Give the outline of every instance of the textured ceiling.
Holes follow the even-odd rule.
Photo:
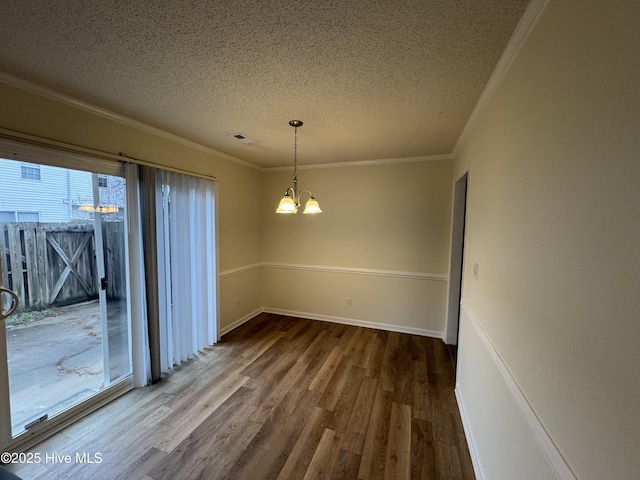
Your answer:
[[[262,167],[292,165],[293,131],[287,121],[301,118],[306,123],[298,132],[298,159],[300,164],[312,164],[450,154],[526,6],[527,0],[328,0],[313,2],[269,0],[134,0],[4,0],[0,20],[0,70],[162,129]],[[256,142],[248,146],[229,136],[238,132]]]

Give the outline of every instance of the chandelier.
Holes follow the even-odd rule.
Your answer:
[[[302,194],[306,192],[309,196],[304,209],[303,214],[317,214],[322,212],[317,201],[310,190],[305,189],[298,192],[297,185],[297,129],[303,125],[303,122],[299,120],[292,120],[288,122],[290,126],[294,127],[294,160],[293,183],[293,187],[288,187],[277,208],[276,213],[289,214],[296,214],[300,205],[300,201]]]

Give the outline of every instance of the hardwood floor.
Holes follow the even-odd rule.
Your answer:
[[[222,341],[156,385],[131,392],[32,449],[41,454],[42,463],[9,467],[26,479],[90,478],[163,480],[170,479],[475,479],[453,391],[454,371],[447,347],[437,339],[267,314],[262,314],[223,337]],[[71,455],[71,464],[44,462],[45,454]],[[101,455],[101,463],[76,463],[76,454]]]

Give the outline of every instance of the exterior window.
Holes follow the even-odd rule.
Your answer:
[[[17,218],[18,222],[39,222],[39,213],[37,212],[17,212]]]
[[[0,222],[39,222],[39,212],[17,211],[0,211]]]
[[[37,180],[41,180],[40,166],[36,165],[29,165],[21,164],[21,178],[24,179]]]
[[[0,222],[15,222],[16,220],[15,212],[13,211],[0,211]]]
[[[108,186],[108,178],[105,176],[100,175],[99,177],[98,175],[98,186],[100,187],[107,188]]]
[[[0,222],[40,222],[40,214],[37,212],[18,212],[11,210],[0,210]]]

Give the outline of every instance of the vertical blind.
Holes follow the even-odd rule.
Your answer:
[[[166,278],[160,280],[160,298],[165,300],[165,306],[160,311],[165,315],[160,317],[161,333],[161,355],[163,372],[186,360],[217,340],[216,276],[215,221],[214,185],[212,181],[171,172],[160,171],[159,187],[162,209],[157,213],[162,215],[162,222],[157,222],[157,234],[159,249],[158,261]]]
[[[139,177],[139,167],[135,164],[127,164],[125,169],[127,196],[127,215],[129,238],[129,286],[128,307],[131,318],[132,362],[134,387],[139,387],[147,385],[151,379],[150,355],[145,288],[146,282],[144,263],[144,256],[141,197]]]
[[[146,278],[146,313],[149,339],[147,352],[138,352],[139,356],[145,356],[149,359],[151,381],[157,381],[160,376],[217,341],[218,335],[217,277],[215,205],[215,187],[213,181],[149,167],[139,167],[141,171],[140,193],[143,200],[141,210]],[[138,386],[142,381],[133,379]]]

